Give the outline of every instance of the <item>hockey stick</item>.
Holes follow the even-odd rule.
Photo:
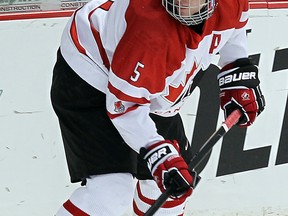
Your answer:
[[[188,165],[188,166],[190,170],[194,170],[200,163],[208,154],[212,149],[219,139],[223,137],[238,121],[242,114],[239,110],[236,110],[232,112],[222,124],[221,127],[216,130],[204,144],[200,149],[191,159]],[[172,193],[173,189],[172,187],[168,187],[165,192],[162,193],[158,198],[153,205],[150,206],[150,207],[144,215],[145,216],[152,216],[166,201]]]

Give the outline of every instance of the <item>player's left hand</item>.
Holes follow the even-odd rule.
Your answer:
[[[163,192],[169,187],[171,187],[172,193],[170,197],[174,199],[179,199],[180,198],[184,200],[191,195],[194,187],[195,187],[198,180],[197,173],[189,170],[187,164],[179,153],[179,144],[175,141],[172,142],[167,140],[153,144],[146,149],[141,147],[140,153],[146,162],[149,169],[160,190]]]
[[[241,127],[246,127],[250,125],[254,122],[256,118],[264,109],[265,105],[265,101],[259,86],[260,82],[258,76],[258,70],[257,66],[253,65],[248,58],[243,58],[235,61],[223,67],[218,76],[218,80],[220,89],[220,96],[221,108],[224,110],[225,118],[230,114],[236,109],[238,109],[242,112],[242,116],[237,124]]]

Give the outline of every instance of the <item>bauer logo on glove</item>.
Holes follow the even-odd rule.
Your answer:
[[[194,178],[195,173],[190,172],[187,164],[179,153],[179,144],[175,141],[164,140],[154,144],[148,147],[147,149],[143,148],[140,149],[140,154],[145,160],[150,171],[160,190],[163,192],[169,187],[173,187],[170,197],[174,199],[180,197],[184,199],[192,194],[193,187],[195,186],[195,182],[200,178]]]
[[[230,74],[222,76],[224,77],[219,78],[218,83],[219,81],[219,87],[221,87],[226,84],[243,80],[253,80],[253,78],[256,82],[258,79],[259,78],[255,76],[258,75],[254,72],[243,72],[245,73],[234,74]]]
[[[163,146],[162,148],[158,148],[154,149],[154,151],[150,153],[152,154],[147,154],[147,165],[150,170],[153,170],[154,166],[159,162],[160,162],[162,158],[163,158],[167,155],[171,154],[172,153],[171,149],[167,146]]]
[[[234,62],[229,64],[222,68],[222,69],[218,76],[218,80],[220,89],[220,96],[221,108],[224,110],[225,118],[236,109],[239,109],[243,114],[238,123],[242,127],[246,127],[252,124],[255,120],[258,115],[264,110],[265,104],[264,96],[263,96],[259,85],[260,83],[258,76],[258,70],[257,66],[253,65],[248,58],[242,58],[244,59],[239,59]]]

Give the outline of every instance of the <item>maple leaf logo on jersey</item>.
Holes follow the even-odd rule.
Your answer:
[[[174,103],[181,95],[183,92],[183,88],[184,90],[185,86],[188,82],[188,81],[194,73],[196,71],[197,67],[197,65],[195,61],[194,63],[191,71],[187,71],[184,78],[180,84],[176,86],[173,86],[173,84],[170,84],[168,87],[168,89],[166,95],[164,95],[165,99],[169,101],[170,103]]]
[[[116,101],[114,104],[114,108],[115,106],[114,110],[115,112],[120,113],[124,112],[125,111],[125,107],[122,103],[122,101]]]

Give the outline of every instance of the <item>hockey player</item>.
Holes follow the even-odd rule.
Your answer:
[[[258,69],[248,59],[245,27],[248,20],[248,0],[161,0],[93,0],[74,12],[64,31],[53,74],[51,97],[53,107],[59,119],[71,182],[82,182],[82,186],[75,190],[68,200],[59,209],[55,216],[122,216],[132,203],[135,215],[142,215],[167,186],[174,186],[173,194],[163,207],[158,210],[157,215],[173,216],[183,215],[186,199],[193,192],[196,176],[189,171],[186,163],[192,154],[190,146],[184,132],[182,121],[178,112],[187,96],[191,93],[193,80],[208,68],[214,55],[220,54],[219,66],[222,70],[218,75],[221,105],[226,116],[236,109],[240,109],[243,115],[238,124],[243,127],[250,126],[264,108],[264,98],[259,88]],[[134,178],[139,180],[135,186]]]

